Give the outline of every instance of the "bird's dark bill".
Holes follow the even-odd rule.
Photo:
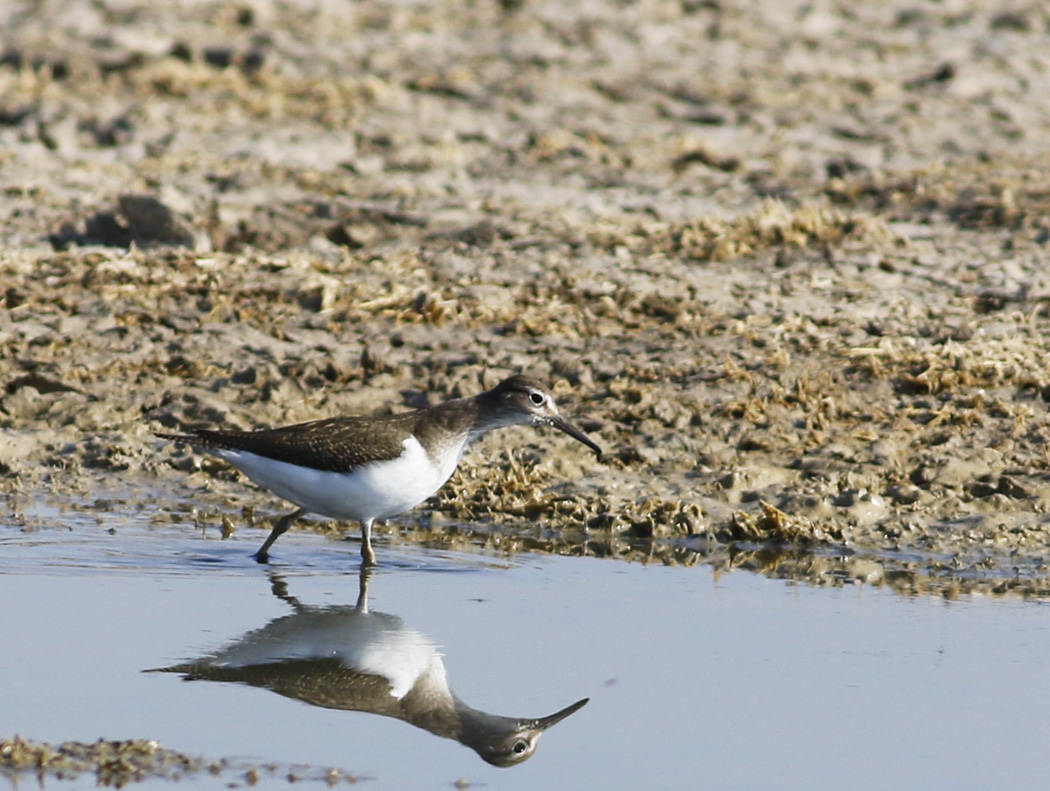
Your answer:
[[[589,702],[589,697],[576,702],[554,714],[527,723],[531,728],[544,731],[577,711]]]
[[[583,432],[559,416],[553,416],[549,418],[550,424],[584,444],[593,450],[598,456],[602,456],[602,451],[599,445],[595,442]]]

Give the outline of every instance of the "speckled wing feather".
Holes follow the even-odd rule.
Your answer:
[[[411,433],[417,419],[416,412],[378,417],[336,417],[278,428],[253,431],[241,431],[198,429],[191,435],[157,434],[164,438],[184,441],[207,448],[239,450],[317,470],[337,472],[346,472],[369,462],[395,459],[404,452],[403,440]]]

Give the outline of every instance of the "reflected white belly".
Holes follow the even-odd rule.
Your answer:
[[[458,463],[459,454],[450,454],[447,462],[440,467],[435,466],[415,437],[404,440],[405,451],[397,459],[365,465],[347,473],[324,471],[301,467],[247,452],[224,449],[214,451],[217,455],[231,463],[256,483],[309,512],[334,518],[364,521],[387,518],[409,510],[433,495],[448,480]]]
[[[218,667],[247,667],[306,659],[337,659],[346,668],[385,678],[390,684],[390,694],[400,700],[424,677],[447,693],[447,682],[441,654],[434,643],[423,634],[406,626],[398,617],[386,614],[358,612],[337,615],[333,612],[308,612],[276,620],[207,658],[206,664]]]

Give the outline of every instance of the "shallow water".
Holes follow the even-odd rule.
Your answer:
[[[241,530],[224,542],[184,526],[150,527],[145,518],[53,513],[53,527],[23,533],[13,524],[0,530],[0,596],[4,602],[6,639],[0,641],[0,733],[45,741],[148,738],[190,754],[288,766],[335,767],[368,780],[368,788],[446,787],[460,779],[492,789],[672,787],[750,788],[1039,787],[1046,781],[1042,742],[1050,719],[1050,616],[1045,605],[1014,600],[903,598],[886,590],[806,588],[741,572],[717,575],[708,567],[667,567],[558,556],[518,555],[510,559],[377,545],[381,564],[367,585],[369,612],[393,614],[419,645],[439,645],[451,690],[475,709],[520,717],[539,717],[589,696],[590,702],[546,733],[531,760],[506,770],[487,765],[471,749],[394,718],[314,706],[246,683],[183,680],[179,673],[144,672],[206,657],[295,612],[330,612],[350,619],[359,591],[357,544],[299,532],[283,537],[269,569],[250,560],[262,531]],[[196,786],[222,788],[237,777],[196,775]]]

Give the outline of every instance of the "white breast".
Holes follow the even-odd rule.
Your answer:
[[[388,518],[411,509],[433,495],[448,480],[458,463],[462,448],[456,453],[446,454],[446,461],[441,467],[435,466],[415,437],[410,437],[403,442],[404,452],[394,460],[367,464],[347,473],[314,470],[275,460],[247,452],[224,449],[215,452],[239,469],[253,481],[285,499],[310,512],[338,519],[367,520]]]

